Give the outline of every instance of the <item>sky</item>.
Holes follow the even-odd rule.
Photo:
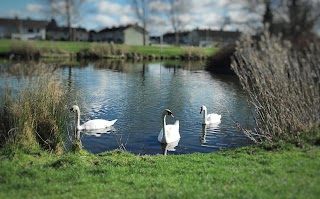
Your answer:
[[[222,26],[226,17],[238,24],[246,20],[254,18],[258,20],[262,16],[254,15],[249,15],[240,9],[241,5],[236,3],[226,6],[229,0],[181,0],[188,3],[187,12],[180,16],[185,23],[183,30],[190,30],[198,28],[202,29],[207,28],[220,30],[223,26],[224,30],[229,30],[233,31],[238,30],[244,31],[238,25],[230,25]],[[85,28],[88,30],[94,30],[98,31],[108,27],[133,24],[138,22],[132,4],[132,0],[86,0],[81,6],[81,15],[79,16],[73,21],[72,26]],[[46,0],[1,0],[0,17],[12,18],[17,16],[19,18],[26,18],[46,20],[50,20],[52,17],[49,12],[43,12],[44,8],[49,7],[44,3]],[[162,1],[156,0],[149,6],[152,8],[153,13],[158,13],[149,18],[151,21],[147,27],[147,29],[151,35],[159,35],[173,31],[171,24],[165,14],[165,10],[168,9],[168,5]],[[66,25],[58,19],[59,25]]]

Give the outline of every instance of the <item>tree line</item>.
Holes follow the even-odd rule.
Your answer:
[[[272,34],[282,34],[284,37],[293,41],[299,41],[304,38],[315,37],[314,31],[320,29],[320,0],[227,0],[225,4],[225,9],[231,8],[232,6],[237,5],[239,10],[245,12],[249,16],[259,16],[257,17],[249,17],[244,21],[238,21],[226,13],[224,20],[221,26],[221,30],[227,25],[240,27],[240,29],[250,30],[255,33],[260,33],[266,26]],[[192,8],[193,4],[191,0],[128,0],[134,11],[137,22],[147,31],[152,25],[151,18],[155,15],[161,15],[171,27],[171,31],[175,33],[176,43],[179,44],[179,32],[183,31],[187,23],[183,18],[184,14],[188,13]],[[87,0],[46,0],[47,8],[45,12],[53,17],[57,17],[66,24],[70,31],[72,23],[76,21],[80,15],[80,8]],[[155,3],[162,3],[167,6],[163,10],[155,9]],[[143,44],[146,44],[145,39]]]

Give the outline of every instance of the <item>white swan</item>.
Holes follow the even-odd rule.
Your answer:
[[[90,120],[81,125],[80,124],[80,110],[78,106],[74,104],[70,110],[77,113],[77,124],[76,128],[78,131],[85,130],[90,130],[101,129],[109,127],[113,125],[117,120],[117,119],[111,121],[100,119],[98,119]]]
[[[213,113],[211,114],[207,114],[207,110],[206,106],[203,105],[201,108],[200,113],[200,115],[203,111],[203,115],[202,124],[206,124],[219,123],[221,122],[221,115]]]
[[[162,128],[158,136],[158,141],[161,143],[169,143],[174,142],[180,139],[179,126],[179,120],[175,120],[177,121],[172,125],[166,125],[166,115],[168,115],[172,117],[174,117],[172,113],[169,109],[165,109],[163,112],[162,117]]]

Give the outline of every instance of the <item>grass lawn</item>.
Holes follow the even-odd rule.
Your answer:
[[[48,49],[59,50],[65,51],[71,53],[76,53],[83,49],[89,48],[91,43],[89,42],[81,42],[59,41],[29,41],[32,42],[36,46],[40,48],[44,48]],[[183,54],[184,52],[183,47],[167,46],[163,47],[161,51],[161,46],[127,46],[129,52],[138,53],[144,55],[168,56],[178,56]],[[0,40],[0,53],[5,53],[10,51],[10,46],[11,46],[13,42],[20,42],[16,40]],[[193,49],[198,49],[205,52],[206,55],[211,55],[219,49],[215,48],[195,48]]]
[[[173,155],[165,156],[160,155],[152,156],[138,156],[117,150],[96,155],[90,154],[84,151],[77,155],[69,153],[59,156],[42,152],[18,153],[11,157],[0,152],[0,198],[268,198],[319,198],[320,192],[320,147],[314,147],[303,149],[289,146],[289,148],[269,151],[256,147],[249,147],[206,154]]]

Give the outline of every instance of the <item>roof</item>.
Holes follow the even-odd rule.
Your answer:
[[[26,28],[45,28],[47,26],[48,22],[49,21],[39,20],[33,20],[29,18],[25,19],[20,19],[16,17],[17,18],[0,18],[0,26],[5,26],[9,27],[16,26],[22,26]]]
[[[127,29],[131,27],[136,29],[141,32],[145,32],[143,31],[148,32],[146,31],[141,27],[135,24],[134,25],[132,24],[128,24],[130,25],[116,27],[108,28],[102,29],[104,30],[99,31],[99,33],[114,32],[118,31],[121,32],[122,32]]]
[[[242,34],[240,32],[236,31],[228,31],[218,30],[202,29],[196,29],[192,31],[195,32],[200,36],[204,36],[203,37],[207,36],[216,37],[224,37],[224,38],[228,37],[232,38],[230,37],[238,37]]]

